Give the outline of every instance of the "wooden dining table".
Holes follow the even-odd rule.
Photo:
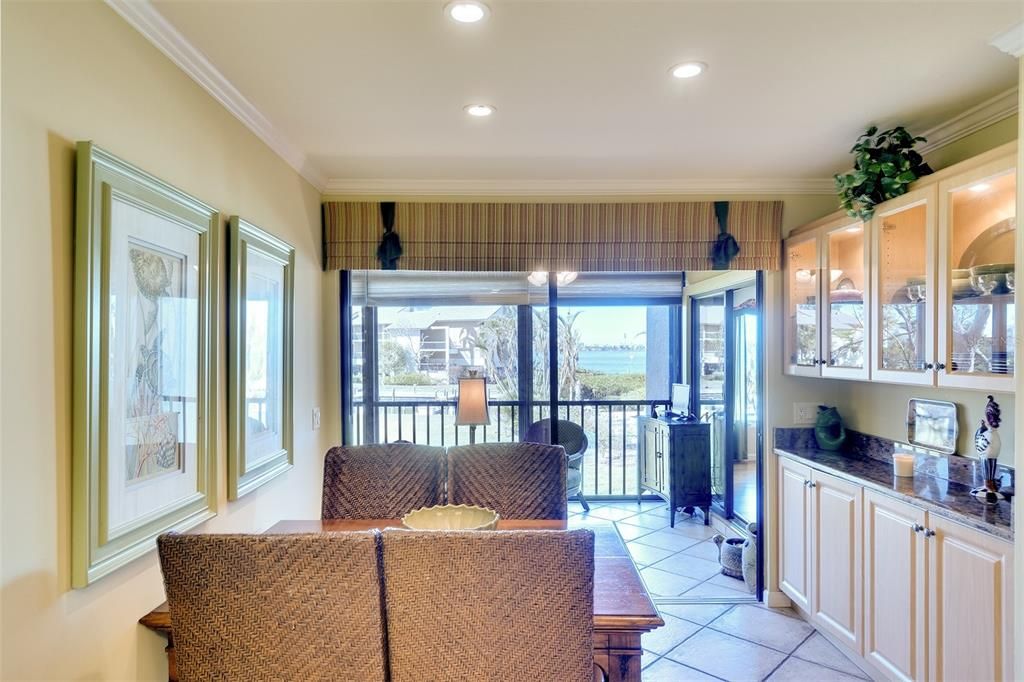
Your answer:
[[[641,678],[641,635],[664,624],[623,541],[612,524],[588,526],[595,533],[594,582],[594,662],[604,672],[608,682],[639,682]],[[282,520],[266,530],[266,534],[325,533],[402,527],[399,519],[358,520],[350,519],[330,519],[326,520]],[[140,619],[141,624],[167,637],[168,679],[172,682],[177,680],[170,613],[165,602]],[[498,524],[498,530],[564,530],[568,526],[564,520],[502,520]]]

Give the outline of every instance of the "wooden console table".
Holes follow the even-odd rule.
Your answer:
[[[609,682],[641,682],[641,635],[664,624],[622,540],[612,525],[591,526],[595,534],[594,608],[594,661],[605,673]],[[350,531],[399,527],[401,522],[395,519],[371,520],[280,521],[265,532],[272,534]],[[141,624],[167,637],[168,680],[177,682],[170,614],[166,602],[139,620]],[[567,528],[564,521],[516,520],[501,520],[498,526],[500,530],[546,529],[561,530]]]

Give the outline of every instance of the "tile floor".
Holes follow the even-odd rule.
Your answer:
[[[639,506],[635,501],[613,502],[592,502],[590,512],[584,512],[578,501],[569,501],[569,523],[571,527],[612,523],[617,527],[641,573],[650,592],[656,597],[667,597],[735,599],[752,598],[743,581],[721,574],[718,559],[718,547],[709,539],[717,533],[712,527],[704,525],[699,514],[693,518],[677,512],[675,528],[669,528],[669,512],[666,504],[660,501],[645,501]]]
[[[711,603],[657,604],[666,624],[642,638],[644,651],[642,678],[646,682],[685,682],[693,680],[761,681],[812,680],[816,682],[870,679],[867,674],[790,609],[769,609],[757,603]],[[578,502],[570,502],[570,526],[613,522],[617,526],[657,603],[659,596],[703,597],[717,599],[749,596],[741,583],[718,573],[717,548],[709,539],[715,532],[697,520],[677,516],[676,529],[669,529],[666,504],[646,501],[638,508],[635,502],[592,503],[590,513],[584,513]]]

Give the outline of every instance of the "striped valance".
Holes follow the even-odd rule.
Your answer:
[[[398,262],[398,269],[445,271],[575,271],[579,272],[712,270],[711,249],[719,233],[713,202],[600,203],[396,203],[394,229],[399,234],[404,252]],[[324,203],[324,269],[368,270],[380,268],[375,254],[383,232],[380,203],[330,201]],[[739,242],[740,253],[730,264],[730,270],[780,270],[782,201],[737,201],[728,203],[728,230]]]

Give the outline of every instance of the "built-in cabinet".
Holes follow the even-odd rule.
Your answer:
[[[705,524],[710,524],[711,484],[710,424],[703,422],[642,416],[638,418],[638,432],[642,435],[638,440],[638,500],[644,492],[654,493],[666,501],[670,508],[670,524],[673,528],[677,509],[699,508],[703,510]]]
[[[861,648],[861,514],[862,492],[860,487],[791,460],[780,459],[779,544],[781,589],[822,628],[860,654]]]
[[[790,374],[1013,392],[1014,332],[1015,151],[1012,144],[922,179],[907,194],[877,206],[874,217],[866,224],[844,216],[834,216],[797,231],[785,242],[785,369]]]
[[[821,629],[870,664],[886,680],[1009,680],[1012,675],[1012,543],[928,512],[913,505],[786,458],[779,458],[779,561],[780,589]]]

